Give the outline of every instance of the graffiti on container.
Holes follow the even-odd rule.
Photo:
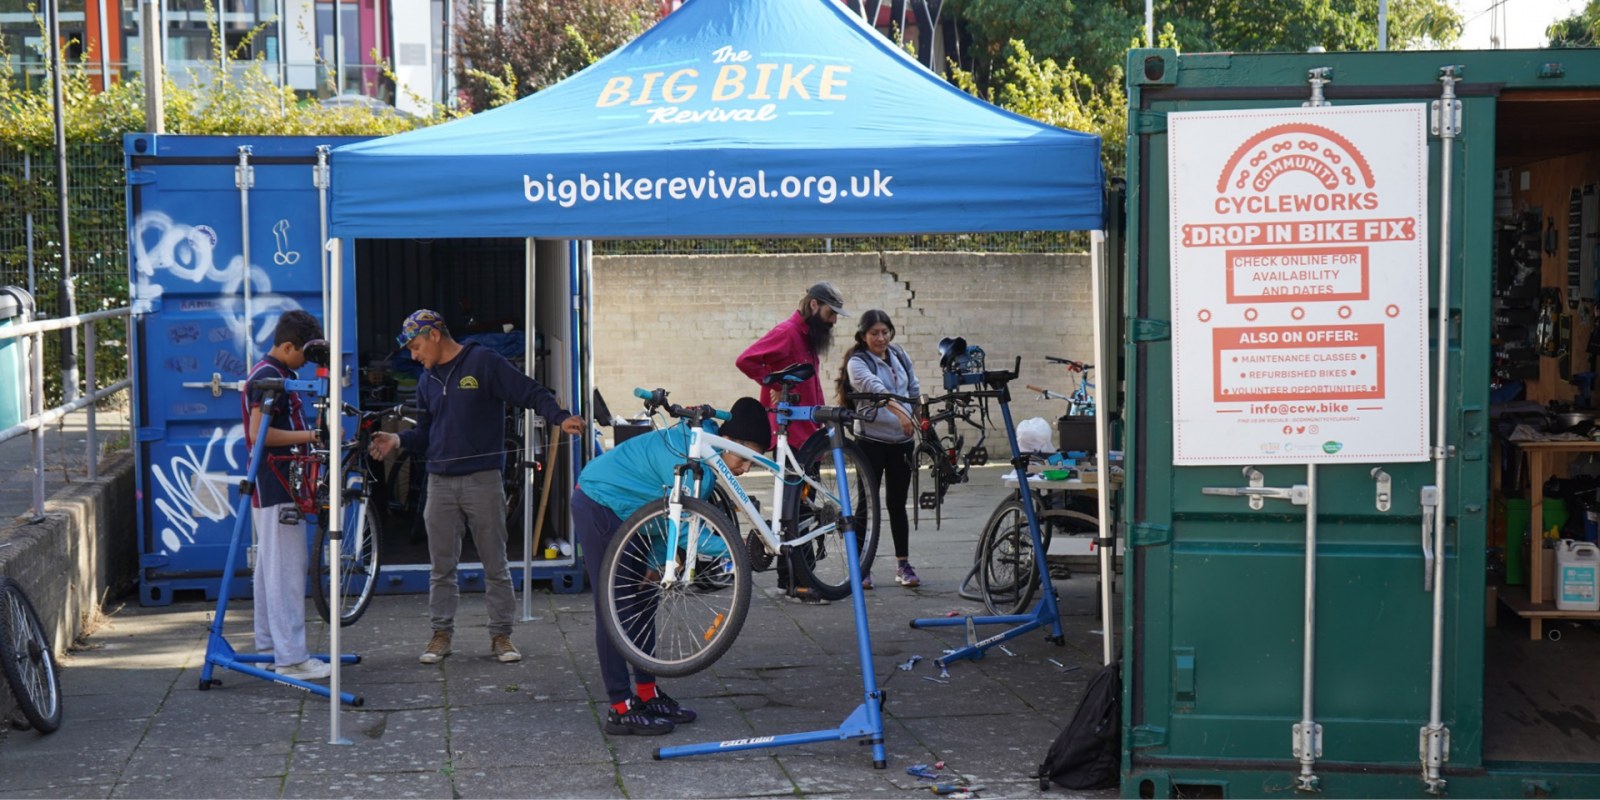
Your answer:
[[[231,341],[232,337],[232,333],[227,327],[213,327],[208,334],[208,340],[212,343],[218,343]]]
[[[134,314],[151,313],[167,285],[184,281],[195,284],[216,284],[217,300],[184,300],[179,303],[183,309],[216,309],[223,318],[231,338],[242,353],[248,336],[258,344],[257,350],[270,349],[273,330],[282,312],[301,307],[293,298],[273,293],[270,275],[259,266],[251,265],[247,271],[242,254],[233,256],[222,267],[216,263],[217,233],[207,226],[192,226],[175,221],[166,213],[151,210],[138,215],[130,233],[135,284],[132,288]],[[252,296],[249,320],[244,316],[243,283],[248,277]]]
[[[154,509],[163,518],[158,522],[160,543],[164,552],[177,553],[186,545],[195,543],[202,520],[217,522],[232,516],[234,512],[230,498],[230,488],[238,479],[239,464],[234,456],[235,445],[243,441],[243,424],[226,429],[215,427],[199,454],[193,445],[185,445],[180,453],[172,456],[167,465],[151,464]],[[220,445],[220,458],[228,463],[212,465],[213,458],[217,457]]]
[[[218,350],[213,360],[213,367],[223,374],[245,376],[247,372],[247,366],[244,361],[236,352]]]
[[[174,344],[180,345],[198,341],[200,337],[200,332],[198,326],[191,324],[183,324],[173,327],[169,332],[169,339]]]
[[[205,414],[209,411],[209,406],[203,403],[178,403],[170,406],[170,413],[174,416],[179,416],[192,415],[197,416]]]
[[[291,223],[286,219],[280,219],[273,227],[276,245],[276,250],[274,254],[274,263],[280,266],[287,266],[296,264],[301,258],[299,251],[288,250],[289,242],[288,231]]]
[[[196,358],[188,356],[175,356],[165,359],[164,364],[169,371],[180,373],[194,372],[200,367]]]

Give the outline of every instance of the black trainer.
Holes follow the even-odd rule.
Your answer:
[[[675,724],[685,724],[694,722],[697,718],[697,713],[693,710],[682,706],[676,701],[657,688],[656,696],[648,701],[640,701],[636,696],[631,702],[643,712],[657,718],[668,720]]]
[[[609,735],[662,735],[671,733],[675,727],[674,723],[669,719],[652,715],[646,712],[636,697],[630,699],[627,712],[620,713],[608,707],[604,730]]]

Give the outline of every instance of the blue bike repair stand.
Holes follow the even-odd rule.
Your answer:
[[[1033,497],[1027,485],[1027,457],[1013,455],[1012,463],[1018,475],[1018,488],[1027,520],[1042,591],[1042,598],[1032,610],[1023,614],[991,616],[970,616],[963,618],[923,618],[911,620],[910,626],[914,628],[1008,624],[1015,626],[995,635],[981,640],[970,634],[966,646],[947,653],[933,662],[941,668],[953,662],[965,659],[982,659],[989,648],[1041,627],[1049,627],[1048,640],[1059,646],[1064,642],[1056,596],[1049,573]],[[993,387],[992,392],[974,393],[998,397],[1008,440],[1014,455],[1020,452],[1009,404],[1010,398],[1008,383],[1017,376],[1015,370],[1009,372],[981,372],[981,382]]]
[[[844,537],[846,548],[863,688],[863,702],[836,728],[769,736],[761,736],[655,749],[652,756],[655,760],[724,752],[864,738],[873,747],[873,765],[875,769],[886,769],[887,761],[883,732],[882,705],[886,697],[885,691],[877,688],[873,667],[868,621],[861,583],[859,548],[852,527]],[[842,448],[842,421],[835,416],[841,409],[818,407],[810,410],[816,422],[834,421],[831,433],[835,465],[838,476],[846,475],[846,468]],[[842,519],[854,519],[848,489],[840,497]]]
[[[266,654],[238,654],[223,635],[224,622],[234,569],[246,526],[251,524],[251,503],[261,465],[264,461],[266,433],[270,423],[277,391],[298,391],[324,395],[328,387],[325,379],[307,381],[297,380],[267,379],[256,382],[269,387],[262,408],[262,420],[251,451],[246,478],[241,487],[240,498],[235,509],[236,521],[230,542],[218,592],[217,608],[209,631],[205,660],[199,681],[199,690],[204,691],[221,684],[221,678],[213,678],[214,667],[221,667],[260,679],[282,683],[326,698],[331,696],[331,689],[307,681],[286,677],[256,666],[271,661],[273,656]],[[339,700],[356,707],[363,705],[363,697],[342,691]],[[339,657],[342,664],[360,663],[360,655],[344,654]],[[327,654],[312,654],[314,658],[327,661]]]

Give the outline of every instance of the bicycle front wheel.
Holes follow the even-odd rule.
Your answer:
[[[797,457],[805,474],[821,484],[822,490],[805,481],[785,486],[783,520],[793,527],[785,532],[791,538],[803,537],[820,529],[825,533],[792,548],[791,563],[802,585],[809,586],[823,599],[839,600],[849,596],[852,590],[844,536],[846,523],[840,499],[847,490],[853,513],[851,522],[857,537],[860,571],[863,576],[869,572],[878,546],[880,513],[877,481],[863,452],[854,442],[846,441],[843,449],[846,468],[842,476],[836,468],[831,442],[817,438]]]
[[[995,615],[1008,615],[1021,613],[1028,607],[1038,589],[1039,581],[1036,553],[1022,500],[1010,499],[1000,504],[987,522],[980,541],[977,566],[980,594],[989,612]]]
[[[704,670],[723,656],[737,638],[748,610],[753,585],[745,545],[733,523],[707,502],[685,497],[682,518],[674,537],[666,499],[645,504],[625,521],[613,537],[603,557],[596,599],[609,638],[634,667],[662,677],[681,677]],[[692,544],[695,558],[688,559]]]
[[[33,606],[17,584],[8,578],[0,577],[0,667],[24,716],[35,730],[47,734],[59,729],[62,718],[61,697],[53,651]]]
[[[378,579],[379,552],[382,524],[364,491],[364,478],[352,472],[347,478],[342,515],[343,519],[338,576],[338,610],[340,626],[350,626],[362,616],[370,603]],[[329,525],[320,524],[312,561],[313,600],[319,614],[325,622],[330,621],[329,582]]]

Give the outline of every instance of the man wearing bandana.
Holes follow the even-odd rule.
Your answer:
[[[817,373],[796,387],[800,405],[823,405],[825,401],[820,379],[820,358],[831,346],[833,326],[840,316],[846,316],[841,295],[831,283],[823,282],[811,286],[800,301],[797,311],[747,348],[736,360],[736,368],[758,383],[767,375],[800,363],[810,364]],[[790,422],[787,435],[791,447],[797,451],[818,428],[814,421]],[[774,408],[779,400],[780,388],[762,386],[761,400],[768,409]],[[777,425],[774,417],[772,424],[775,447]]]
[[[457,571],[465,529],[470,526],[484,569],[491,656],[502,662],[518,662],[522,656],[510,640],[516,602],[507,557],[504,490],[501,481],[505,457],[503,435],[506,405],[535,410],[546,422],[573,436],[583,433],[584,421],[564,409],[549,390],[517,369],[499,354],[476,343],[461,344],[454,340],[439,312],[421,308],[406,319],[397,340],[425,370],[417,385],[417,402],[421,407],[415,427],[400,434],[374,433],[370,454],[382,460],[397,448],[423,454],[428,477],[426,506],[424,512],[431,562],[429,602],[432,637],[419,659],[424,664],[436,664],[451,653],[454,620],[459,598]]]
[[[820,378],[820,359],[831,346],[833,326],[841,315],[847,316],[841,295],[831,283],[821,282],[810,287],[802,298],[796,311],[747,348],[736,360],[737,369],[759,383],[767,375],[800,363],[809,364],[814,368],[814,376],[794,386],[799,405],[815,406],[825,404]],[[794,602],[823,605],[828,603],[808,587],[791,586],[788,559],[779,559],[777,565],[779,587]],[[797,453],[810,436],[818,431],[819,425],[810,421],[790,421],[787,431],[787,441]],[[781,388],[762,386],[761,402],[767,409],[773,409],[780,400]],[[777,426],[775,414],[770,414],[773,433],[771,444],[775,448]]]

